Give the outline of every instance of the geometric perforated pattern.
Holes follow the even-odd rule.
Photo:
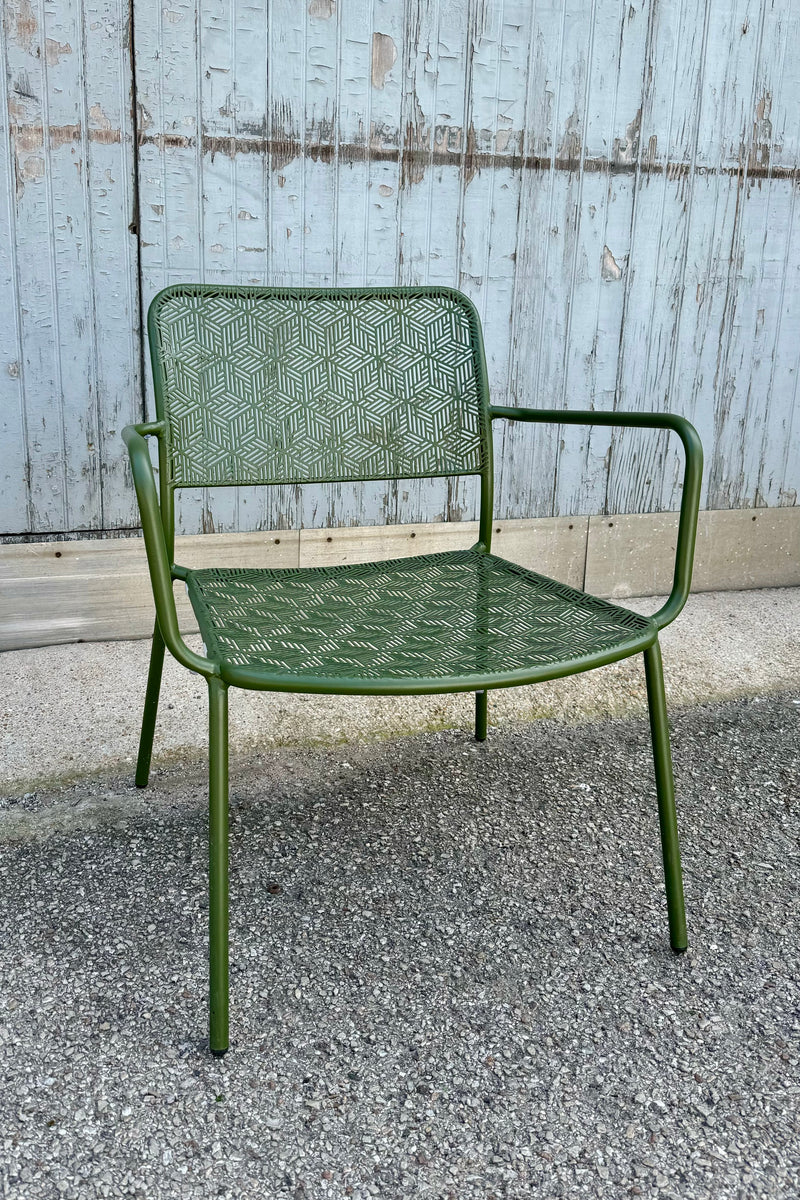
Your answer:
[[[485,397],[479,396],[477,324],[467,301],[450,290],[347,292],[188,285],[168,289],[155,300],[152,315],[154,368],[160,389],[174,485],[247,484],[356,479],[405,478],[480,472],[483,464]]]
[[[211,569],[189,572],[189,593],[211,658],[234,666],[259,668],[268,674],[385,680],[504,673],[573,659],[623,646],[652,628],[649,619],[480,551],[464,550],[376,563],[305,569]]]

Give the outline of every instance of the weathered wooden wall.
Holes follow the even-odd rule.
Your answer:
[[[114,529],[136,525],[135,505],[119,447],[119,430],[141,410],[137,244],[129,229],[134,205],[135,183],[130,88],[129,17],[125,0],[3,0],[0,52],[5,85],[0,106],[0,205],[0,534]]]
[[[795,204],[800,176],[800,4],[795,0],[397,0],[135,0],[131,22],[123,0],[5,0],[2,53],[8,87],[0,158],[9,234],[0,243],[2,423],[2,533],[122,529],[136,524],[117,433],[123,421],[143,411],[140,309],[166,283],[189,279],[336,284],[445,282],[469,292],[482,313],[495,397],[500,403],[675,409],[695,420],[708,450],[704,502],[708,508],[795,505],[800,471],[800,221]],[[498,436],[500,516],[668,510],[677,506],[677,456],[661,440],[591,431],[514,427]],[[434,482],[187,495],[180,512],[185,532],[473,517],[476,497],[470,484]]]

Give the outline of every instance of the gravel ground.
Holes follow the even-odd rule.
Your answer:
[[[650,754],[645,722],[629,719],[577,727],[551,721],[495,728],[482,747],[455,730],[359,747],[276,750],[232,761],[232,1050],[220,1061],[205,1051],[204,772],[195,765],[160,771],[148,793],[137,793],[127,775],[5,802],[0,813],[0,868],[7,883],[0,902],[0,1195],[27,1200],[131,1196],[259,1198],[426,1197],[456,1200],[544,1197],[796,1197],[800,1192],[798,917],[800,700],[787,695],[684,710],[675,717],[674,734],[691,946],[680,958],[668,949]]]

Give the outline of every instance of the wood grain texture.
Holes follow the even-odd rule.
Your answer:
[[[795,506],[800,486],[800,206],[800,6],[788,0],[440,0],[170,0],[6,0],[0,49],[7,84],[0,109],[0,302],[0,536],[120,530],[138,522],[118,430],[153,405],[146,373],[142,379],[141,311],[166,283],[198,279],[278,284],[446,283],[471,295],[483,319],[491,385],[497,403],[678,411],[696,422],[707,451],[703,503],[712,509]],[[520,426],[497,427],[497,506],[500,519],[676,509],[679,504],[680,455],[667,438],[624,431]],[[187,492],[178,501],[179,528],[187,533],[475,519],[478,493],[468,480]]]

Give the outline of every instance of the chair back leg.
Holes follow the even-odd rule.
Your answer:
[[[488,692],[484,690],[475,693],[475,739],[480,742],[485,741],[487,737],[488,729]]]
[[[136,787],[143,788],[148,784],[155,727],[164,659],[165,645],[158,622],[156,619],[152,641],[150,661],[135,778]]]
[[[670,941],[673,950],[680,953],[687,948],[687,938],[682,873],[676,814],[673,770],[660,645],[656,642],[644,651],[645,669],[658,801],[659,818],[667,901]]]
[[[225,1054],[229,1043],[229,983],[228,898],[229,894],[228,857],[229,816],[228,807],[228,704],[227,685],[215,676],[208,679],[209,695],[209,996],[210,1000],[209,1031],[210,1050],[217,1055]]]

